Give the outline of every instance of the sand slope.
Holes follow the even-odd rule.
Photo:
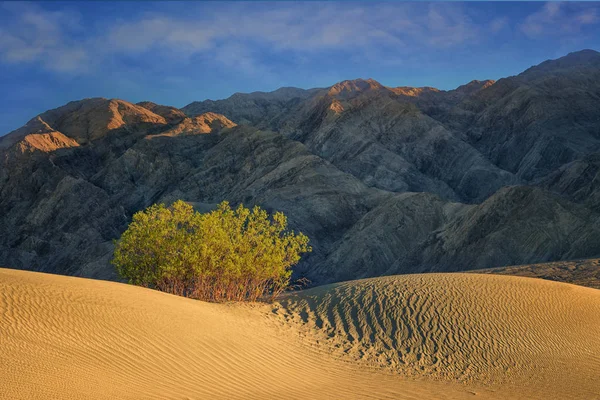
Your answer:
[[[562,397],[577,394],[587,399],[600,394],[600,291],[571,285],[520,277],[469,274],[427,274],[375,278],[325,286],[292,295],[281,301],[282,307],[277,313],[282,320],[302,326],[306,342],[315,344],[340,358],[399,372],[403,374],[500,385],[511,387],[528,386],[531,393],[560,393]]]
[[[327,286],[291,295],[272,305],[236,305],[210,304],[116,283],[0,269],[0,399],[65,398],[173,399],[320,398],[339,399],[494,398],[594,398],[600,391],[600,338],[600,291],[564,284],[524,278],[459,274],[419,275],[373,279]],[[495,383],[472,382],[476,378],[494,378]]]

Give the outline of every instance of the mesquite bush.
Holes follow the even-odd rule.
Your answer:
[[[162,204],[156,204],[135,214],[128,228],[115,244],[113,263],[121,277],[127,279],[130,283],[207,301],[253,301],[278,295],[289,285],[292,266],[298,263],[302,254],[311,251],[308,236],[287,229],[287,220],[284,214],[276,211],[272,216],[257,206],[249,209],[241,205],[235,209],[231,208],[228,202],[224,201],[214,211],[203,214],[195,211],[191,205],[179,200],[169,207]]]

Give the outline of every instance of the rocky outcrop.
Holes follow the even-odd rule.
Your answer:
[[[409,87],[405,86],[403,87],[387,88],[394,93],[401,96],[419,98],[429,96],[434,96],[442,91],[432,87]]]
[[[163,117],[167,122],[172,123],[176,123],[181,121],[187,116],[184,112],[174,107],[159,105],[152,102],[146,101],[137,103],[136,105],[144,108],[158,115]]]
[[[340,82],[332,86],[327,92],[327,96],[348,100],[365,93],[381,91],[385,91],[389,90],[374,79],[370,78],[365,80],[364,79],[348,80]]]
[[[213,112],[225,115],[229,119],[238,124],[248,124],[263,128],[268,127],[270,120],[278,116],[287,112],[300,102],[310,97],[322,89],[316,89],[306,90],[295,88],[281,88],[272,92],[236,93],[227,99],[214,101],[212,100],[207,100],[200,102],[193,102],[181,109],[187,116],[194,116],[209,112]]]
[[[183,135],[206,134],[219,131],[237,126],[237,125],[222,115],[209,112],[190,118],[186,117],[171,128],[163,132],[147,136],[150,138],[160,136],[174,136]]]
[[[49,133],[31,134],[27,135],[17,144],[22,153],[35,151],[50,152],[63,148],[76,147],[80,146],[76,141],[67,137],[59,132],[47,132]]]
[[[462,86],[460,86],[451,92],[456,94],[460,94],[466,96],[471,95],[489,87],[493,85],[496,82],[493,80],[486,80],[482,81],[478,80],[474,80]]]
[[[8,136],[3,137],[0,141],[0,149],[13,147],[13,151],[7,153],[28,153],[36,151],[47,152],[51,152],[63,148],[76,147],[80,145],[74,140],[55,130],[39,117],[37,117],[32,120],[24,127],[19,130],[14,132]]]

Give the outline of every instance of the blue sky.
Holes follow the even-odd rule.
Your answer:
[[[120,98],[134,102],[145,100],[180,107],[197,100],[226,98],[235,92],[269,91],[285,85],[307,88],[329,86],[341,80],[371,77],[388,86],[432,86],[442,89],[452,89],[473,79],[495,79],[515,74],[542,61],[585,48],[600,50],[600,3],[489,2],[485,3],[363,2],[66,2],[0,2],[0,135],[19,127],[39,113],[77,99],[92,97]]]

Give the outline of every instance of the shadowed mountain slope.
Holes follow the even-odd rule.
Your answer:
[[[236,93],[227,99],[223,100],[207,100],[200,102],[194,102],[180,109],[186,114],[190,116],[194,116],[208,112],[213,112],[225,115],[233,121],[239,124],[250,124],[259,126],[263,128],[268,126],[268,121],[286,112],[300,102],[322,89],[314,89],[306,90],[295,88],[281,88],[272,92]]]
[[[159,105],[152,102],[146,101],[137,103],[136,105],[147,109],[154,113],[163,117],[167,121],[172,123],[175,122],[179,122],[185,118],[186,114],[182,111],[174,107]]]
[[[503,79],[465,99],[447,112],[435,114],[435,118],[442,122],[452,131],[462,132],[466,140],[497,166],[516,175],[525,181],[531,181],[542,178],[561,166],[591,153],[600,151],[600,118],[597,111],[600,100],[600,54],[592,50],[571,54],[557,60],[547,61],[516,76]]]
[[[345,234],[327,260],[316,269],[323,275],[325,281],[338,281],[373,276],[435,271],[453,271],[511,265],[540,260],[553,260],[585,257],[585,254],[600,254],[600,216],[587,208],[573,203],[538,188],[519,186],[503,188],[479,205],[467,205],[442,201],[439,197],[425,193],[406,193],[390,199],[368,213]]]

